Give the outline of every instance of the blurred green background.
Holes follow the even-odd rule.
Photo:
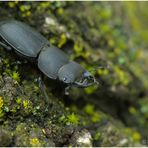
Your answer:
[[[91,129],[98,129],[94,125],[98,125],[104,117],[104,113],[108,116],[122,123],[125,127],[121,133],[125,133],[134,143],[148,144],[148,77],[148,47],[147,43],[148,39],[148,12],[147,10],[148,2],[57,2],[0,2],[0,14],[1,20],[6,19],[16,19],[24,22],[35,28],[45,36],[49,41],[51,43],[57,46],[69,55],[70,59],[74,60],[82,64],[88,70],[95,75],[96,79],[100,82],[99,86],[94,86],[84,89],[79,89],[73,88],[70,93],[70,96],[65,96],[61,98],[65,106],[75,113],[68,116],[68,121],[75,124],[79,124],[83,127],[90,125]],[[93,139],[94,146],[100,146],[100,142],[98,142],[100,135],[96,133],[93,133]],[[60,121],[65,123],[64,117],[60,117]],[[104,67],[103,69],[99,69],[100,66]],[[80,118],[84,115],[84,120]],[[2,106],[0,100],[0,108]]]

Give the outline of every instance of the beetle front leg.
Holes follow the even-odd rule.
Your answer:
[[[72,86],[67,86],[65,89],[65,95],[69,95],[69,91],[71,87]]]

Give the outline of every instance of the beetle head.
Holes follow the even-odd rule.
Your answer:
[[[59,80],[69,85],[77,87],[87,87],[94,84],[96,81],[96,80],[92,74],[87,71],[79,64],[73,61],[70,61],[70,62],[64,65],[60,68],[58,72],[58,76]]]
[[[74,82],[76,73],[73,71],[77,71],[73,69],[73,65],[75,65],[75,63],[71,62],[69,63],[68,63],[64,65],[60,68],[58,72],[58,76],[59,80],[63,82],[64,83],[68,84],[72,84]]]

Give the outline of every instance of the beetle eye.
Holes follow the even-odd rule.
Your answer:
[[[67,79],[65,76],[63,79],[64,83]]]

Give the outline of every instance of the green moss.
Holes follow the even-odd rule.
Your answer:
[[[16,102],[17,104],[21,104],[22,100],[21,98],[16,98]]]
[[[61,34],[59,44],[58,42],[58,47],[61,48],[67,41],[67,39],[65,34]]]
[[[14,71],[15,72],[12,72],[11,76],[15,81],[20,82],[20,78],[19,73]]]
[[[67,116],[67,123],[78,124],[79,123],[79,119],[78,115],[77,115],[73,113]]]
[[[87,104],[84,108],[84,110],[87,114],[92,115],[93,115],[94,111],[94,106],[90,104]]]
[[[8,6],[11,8],[15,7],[17,3],[15,2],[8,2]]]
[[[85,88],[85,90],[87,94],[91,94],[96,90],[94,86],[87,88]]]
[[[101,115],[102,116],[99,112],[95,111],[94,106],[90,104],[87,104],[84,108],[85,113],[89,115],[89,117],[91,120],[91,122],[95,123],[100,121],[102,119]]]
[[[93,123],[98,122],[101,120],[101,117],[99,113],[98,112],[94,112],[93,116],[92,117],[92,122],[95,122]]]
[[[98,141],[100,139],[101,135],[101,133],[100,132],[96,132],[95,137],[94,135],[94,140]]]
[[[72,124],[76,125],[79,124],[79,120],[80,120],[78,116],[79,115],[77,115],[73,113],[68,115],[67,116],[63,115],[59,118],[59,122],[62,123],[66,124],[67,125]]]
[[[138,113],[137,112],[136,108],[131,106],[130,108],[129,106],[129,112],[134,115]]]
[[[23,100],[22,103],[23,107],[22,112],[23,115],[27,115],[32,114],[33,110],[34,110],[32,104],[32,102],[31,101],[26,99],[27,100]]]
[[[77,54],[81,53],[83,49],[83,44],[80,42],[81,43],[75,42],[74,46],[74,50],[76,53]]]

